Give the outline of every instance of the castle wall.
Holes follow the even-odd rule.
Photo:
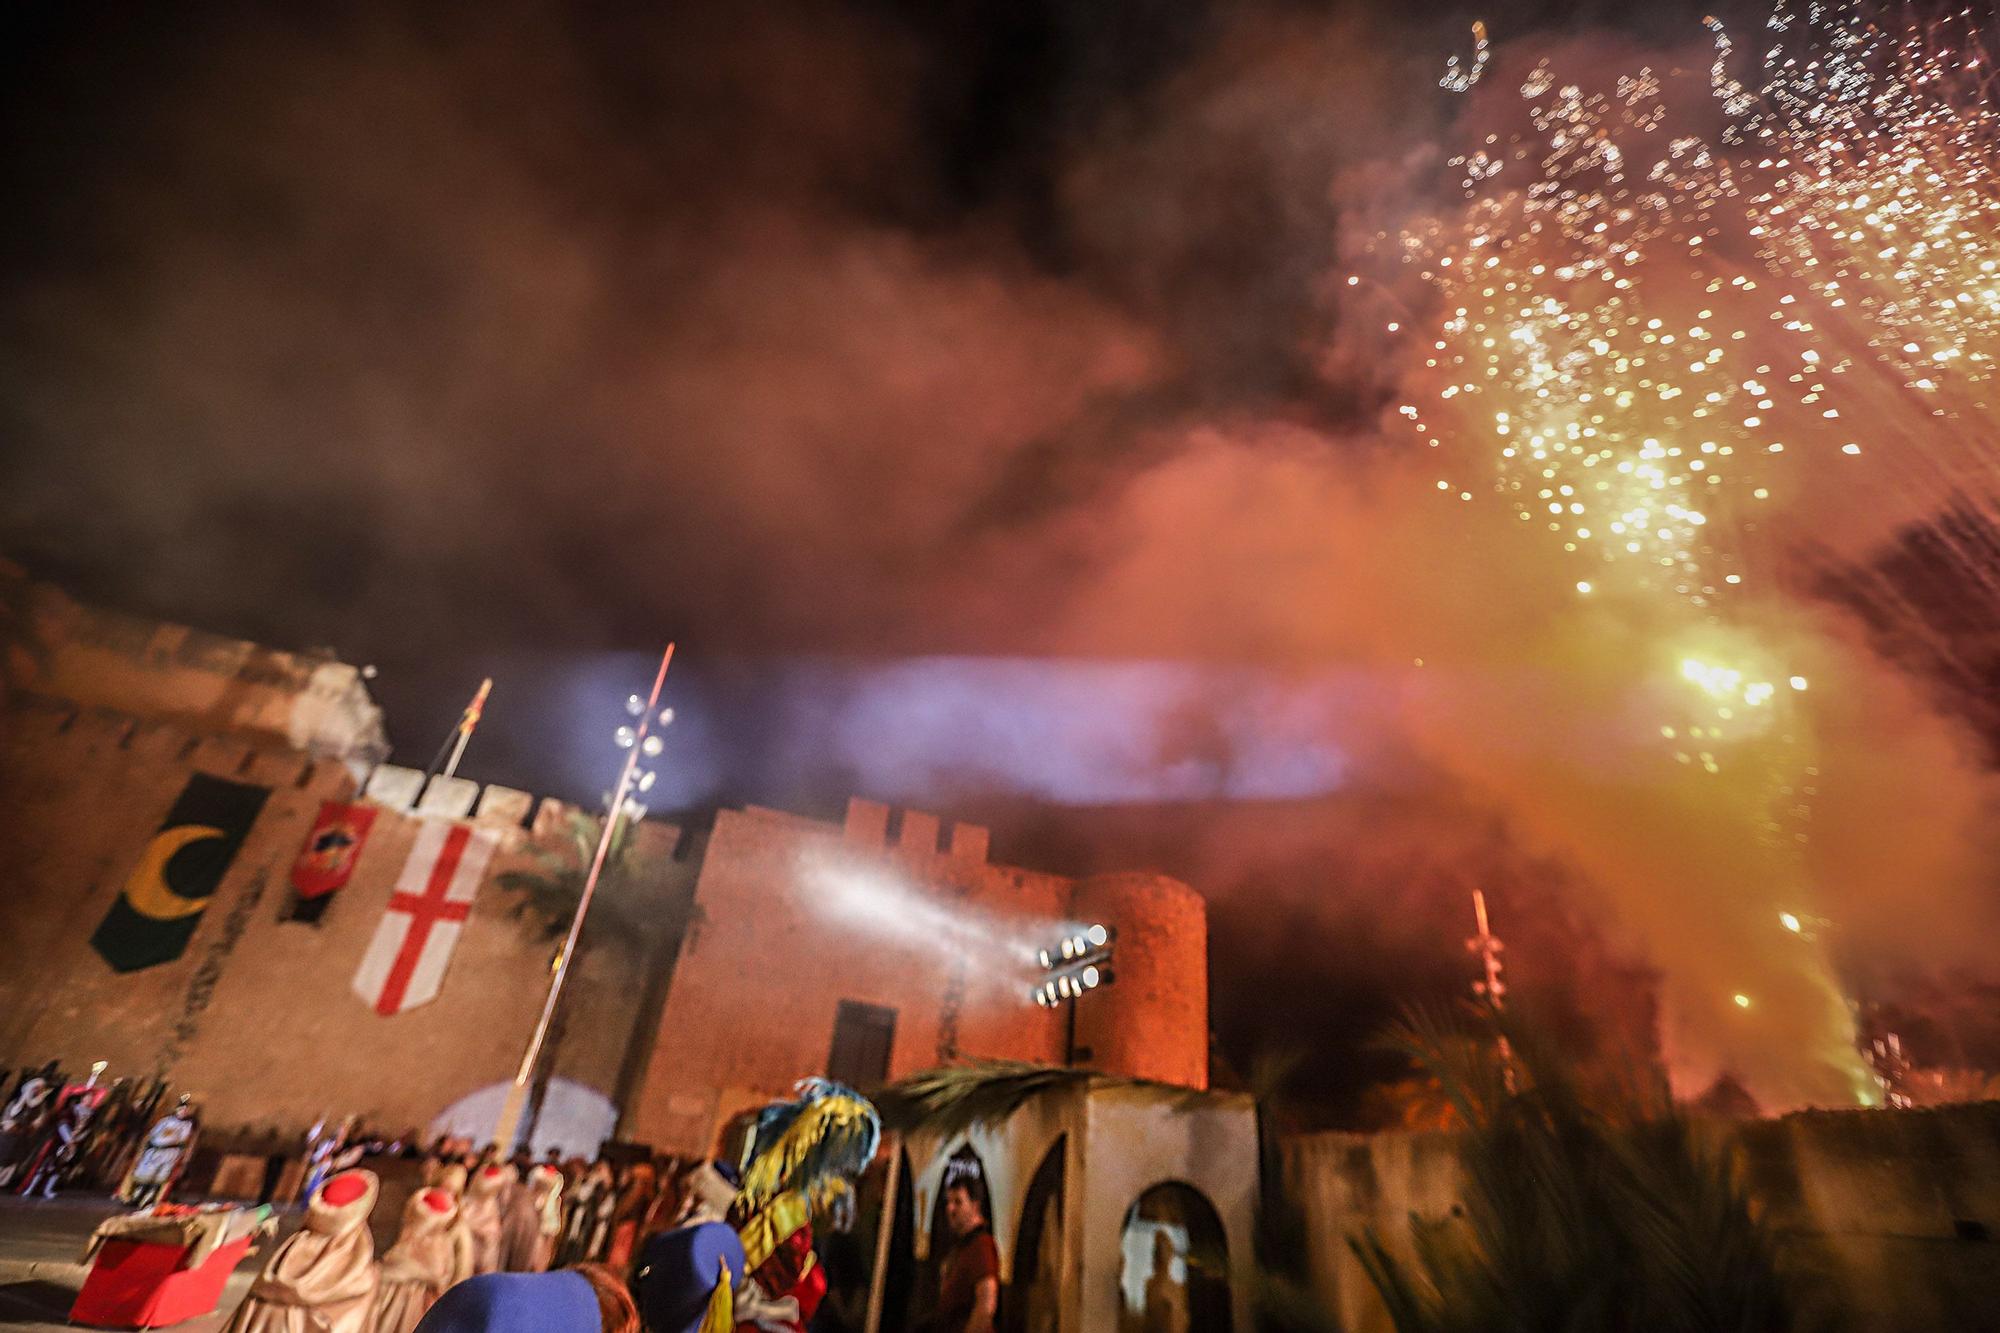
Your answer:
[[[369,697],[359,669],[325,655],[290,653],[177,625],[150,621],[76,603],[49,585],[31,584],[10,592],[10,613],[26,622],[27,647],[14,665],[19,692],[89,708],[107,708],[151,719],[176,721],[203,735],[226,735],[348,761],[357,776],[389,754],[380,710]]]
[[[699,923],[683,951],[665,1007],[656,1051],[632,1121],[634,1136],[672,1152],[709,1152],[719,1126],[737,1111],[785,1094],[800,1077],[827,1072],[840,1002],[846,1000],[893,1009],[896,1015],[889,1078],[984,1057],[1061,1064],[1065,1053],[1065,1014],[1035,1007],[1028,995],[1040,971],[1033,954],[1084,920],[1076,881],[988,863],[986,830],[964,825],[944,829],[934,817],[856,800],[839,826],[753,808],[719,815],[696,888]],[[1136,875],[1098,884],[1096,904],[1133,949],[1158,948],[1157,964],[1137,967],[1130,997],[1118,997],[1123,981],[1080,1002],[1080,1025],[1099,1007],[1141,1030],[1134,1042],[1107,1039],[1091,1061],[1096,1067],[1199,1087],[1206,1084],[1205,918],[1193,893],[1170,880]]]
[[[0,693],[0,1066],[57,1059],[73,1070],[107,1060],[111,1077],[159,1075],[203,1098],[209,1125],[301,1129],[324,1116],[358,1113],[387,1130],[484,1117],[485,1098],[511,1077],[544,995],[555,944],[523,919],[497,877],[535,864],[530,843],[567,847],[562,806],[526,793],[379,764],[387,742],[359,670],[319,653],[296,654],[83,606],[0,565],[0,613],[10,628]],[[1085,882],[988,863],[988,830],[857,799],[839,826],[755,808],[721,813],[700,859],[678,829],[646,824],[637,851],[646,877],[621,924],[602,927],[574,970],[557,1074],[626,1111],[623,1135],[671,1150],[705,1152],[732,1113],[786,1094],[800,1077],[827,1071],[842,1000],[895,1011],[887,1077],[982,1057],[1061,1063],[1067,1015],[1032,1004],[1036,951],[1100,918],[1121,929],[1121,982],[1078,1005],[1079,1036],[1099,1068],[1193,1086],[1206,1084],[1206,919],[1193,892],[1162,876],[1118,876]],[[264,787],[269,795],[178,959],[118,975],[89,943],[165,815],[195,772]],[[465,822],[508,831],[463,927],[439,998],[394,1018],[377,1016],[351,983],[424,822]],[[290,870],[323,802],[358,793],[378,811],[352,878],[317,925],[288,921]]]
[[[292,901],[287,876],[324,799],[352,796],[353,780],[342,763],[316,761],[286,746],[204,734],[175,721],[140,721],[113,713],[39,704],[12,708],[0,750],[0,845],[7,857],[0,907],[0,1066],[58,1058],[72,1071],[106,1059],[111,1077],[160,1075],[201,1098],[210,1127],[252,1125],[299,1130],[323,1116],[353,1112],[390,1131],[425,1125],[459,1097],[511,1077],[539,1010],[555,946],[516,914],[517,898],[493,882],[508,868],[532,866],[527,829],[510,824],[469,915],[437,1000],[395,1017],[379,1017],[351,986],[423,818],[380,807],[353,874],[317,926],[280,920]],[[271,792],[181,958],[135,972],[116,974],[88,942],[166,811],[194,772],[268,786]],[[572,976],[574,1013],[555,1072],[611,1098],[625,1055],[653,941],[613,938],[588,953]],[[692,870],[670,860],[679,830],[651,823],[642,828],[640,851],[665,879]]]
[[[1208,1047],[1207,943],[1205,905],[1188,886],[1162,876],[1130,873],[1092,877],[1076,885],[1071,911],[1079,921],[1112,923],[1118,931],[1113,962],[1115,983],[1086,997],[1078,1012],[1079,1045],[1089,1048],[1095,1066],[1169,1084],[1200,1088],[1207,1087]]]
[[[665,1007],[656,1050],[632,1120],[634,1137],[673,1152],[708,1152],[719,1125],[737,1111],[782,1096],[803,1076],[825,1072],[842,999],[895,1010],[891,1078],[971,1055],[1059,1062],[1061,1035],[1054,1016],[1029,1002],[1026,960],[1011,951],[1007,927],[1062,915],[1065,882],[937,852],[937,826],[905,823],[908,846],[886,842],[887,810],[859,800],[844,828],[756,808],[719,814],[696,889],[697,923],[683,949]]]

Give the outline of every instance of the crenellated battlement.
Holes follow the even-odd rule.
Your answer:
[[[850,799],[842,831],[843,839],[858,850],[889,851],[916,858],[944,858],[984,864],[989,854],[990,832],[986,827],[960,822],[950,823],[948,842],[944,837],[947,825],[938,815],[911,809],[897,810],[881,802],[855,797]]]
[[[8,588],[10,611],[27,630],[10,656],[19,693],[84,710],[110,709],[151,720],[178,721],[201,732],[277,744],[350,765],[358,778],[389,752],[380,709],[368,694],[363,669],[318,652],[288,652],[171,623],[148,620],[81,604],[46,583],[15,583]]]

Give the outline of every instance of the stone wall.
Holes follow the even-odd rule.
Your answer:
[[[1783,1258],[1801,1293],[1838,1310],[1859,1331],[1993,1327],[2000,1304],[2000,1103],[1989,1102],[1921,1111],[1810,1112],[1731,1126],[1727,1134],[1742,1151],[1747,1183],[1783,1245]],[[1448,1213],[1456,1201],[1458,1166],[1454,1142],[1446,1135],[1327,1134],[1296,1137],[1282,1144],[1285,1187],[1302,1220],[1311,1283],[1320,1300],[1351,1333],[1386,1333],[1392,1326],[1347,1243],[1369,1226],[1407,1259],[1410,1212],[1434,1219]]]
[[[555,945],[517,913],[517,898],[493,882],[507,868],[532,864],[524,804],[503,799],[502,843],[471,910],[437,1000],[395,1017],[379,1017],[351,988],[355,974],[424,816],[381,806],[350,881],[317,926],[282,920],[291,900],[287,876],[324,799],[350,797],[355,785],[345,764],[312,758],[282,742],[208,733],[176,720],[145,720],[101,710],[17,699],[0,746],[0,1066],[58,1058],[72,1071],[106,1059],[110,1076],[161,1076],[201,1097],[209,1125],[302,1129],[324,1115],[355,1113],[390,1131],[425,1125],[460,1098],[511,1077],[542,1002]],[[270,795],[180,959],[119,975],[91,947],[90,938],[168,808],[194,772],[270,787]],[[555,1073],[611,1098],[624,1065],[657,940],[622,935],[591,951],[572,977],[574,1013]],[[680,830],[651,822],[641,828],[640,855],[656,877],[647,890],[664,900],[691,887],[693,866],[672,858]],[[546,834],[564,807],[544,800],[536,813]]]
[[[0,623],[7,633],[5,671],[16,693],[160,721],[174,721],[201,735],[234,737],[343,761],[357,778],[389,754],[381,711],[369,696],[360,669],[323,653],[297,653],[79,604],[51,586],[16,578],[6,580]]]
[[[1197,1087],[1206,1086],[1206,924],[1201,902],[1191,889],[1160,876],[1130,876],[1084,883],[987,862],[987,830],[962,824],[946,830],[935,817],[856,800],[841,826],[756,808],[719,814],[695,891],[699,922],[683,950],[665,1007],[655,1054],[633,1118],[635,1136],[677,1153],[710,1151],[718,1126],[735,1112],[784,1094],[801,1077],[826,1072],[839,1005],[843,999],[896,1011],[888,1077],[982,1057],[1061,1063],[1065,1052],[1065,1014],[1035,1006],[1028,996],[1039,969],[1032,955],[1099,909],[1079,888],[1094,885],[1135,964],[1129,989],[1123,980],[1081,1001],[1078,1026],[1085,1046],[1107,1013],[1119,1012],[1151,1034],[1152,1041],[1132,1049],[1101,1036],[1095,1067]],[[1159,956],[1140,966],[1146,947]]]

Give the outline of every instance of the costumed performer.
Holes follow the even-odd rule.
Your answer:
[[[759,1113],[746,1153],[743,1186],[732,1210],[750,1271],[748,1307],[737,1310],[738,1327],[804,1333],[826,1290],[826,1278],[813,1253],[810,1215],[847,1189],[873,1159],[881,1138],[880,1118],[872,1104],[852,1089],[821,1077],[801,1081],[794,1101],[771,1104]],[[762,1310],[760,1300],[797,1302],[789,1318]]]
[[[453,1247],[454,1283],[475,1273],[475,1243],[465,1219],[463,1205],[467,1182],[467,1170],[462,1164],[452,1162],[445,1165],[437,1174],[436,1187],[448,1193],[456,1206],[453,1220],[449,1225],[449,1233]]]
[[[148,1207],[162,1200],[190,1156],[199,1133],[199,1123],[191,1094],[182,1094],[173,1112],[153,1124],[135,1161],[126,1187],[119,1193],[137,1208]]]
[[[42,1070],[25,1077],[0,1113],[0,1186],[4,1186],[13,1180],[52,1111],[60,1080],[53,1061]]]
[[[598,1231],[598,1205],[614,1196],[614,1176],[609,1163],[601,1158],[589,1167],[574,1190],[565,1193],[566,1224],[559,1252],[559,1261],[566,1264],[594,1258],[596,1252],[594,1239]]]
[[[496,1272],[500,1269],[502,1220],[501,1205],[503,1194],[512,1177],[511,1167],[489,1163],[478,1168],[468,1184],[461,1202],[461,1219],[471,1241],[474,1274]]]
[[[459,1210],[458,1200],[446,1190],[434,1186],[414,1192],[405,1206],[399,1236],[381,1261],[375,1308],[374,1333],[410,1333],[444,1291],[471,1273],[460,1270],[453,1229]]]
[[[736,1325],[734,1291],[748,1281],[742,1242],[726,1218],[741,1184],[734,1167],[718,1162],[700,1164],[687,1178],[687,1198],[677,1228],[654,1236],[645,1243],[633,1282],[647,1326],[654,1333],[732,1333]]]
[[[83,1084],[64,1089],[56,1111],[24,1175],[21,1194],[51,1199],[56,1197],[58,1187],[76,1175],[91,1138],[97,1110],[108,1095],[108,1089]]]
[[[303,1227],[281,1243],[252,1284],[248,1294],[227,1325],[224,1333],[370,1333],[374,1318],[378,1272],[368,1222],[378,1194],[378,1178],[369,1170],[348,1170],[329,1177],[309,1200]]]
[[[629,1270],[635,1252],[641,1226],[650,1209],[656,1189],[656,1172],[650,1161],[641,1160],[633,1163],[626,1169],[611,1223],[610,1236],[604,1262],[616,1272]]]
[[[542,1272],[548,1268],[552,1257],[555,1238],[560,1229],[560,1193],[562,1178],[559,1170],[543,1163],[530,1168],[527,1179],[515,1192],[502,1219],[499,1269],[511,1272]],[[554,1203],[553,1222],[551,1226],[551,1207]]]
[[[586,1265],[537,1274],[498,1273],[478,1275],[447,1290],[418,1326],[417,1333],[639,1333],[641,1326],[635,1306],[620,1280],[600,1265]]]

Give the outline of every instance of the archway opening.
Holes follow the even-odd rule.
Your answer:
[[[929,1230],[929,1260],[925,1267],[923,1311],[928,1318],[938,1311],[946,1262],[961,1239],[953,1233],[947,1214],[946,1197],[954,1188],[964,1188],[978,1206],[989,1231],[993,1223],[990,1192],[983,1160],[968,1143],[955,1151],[947,1161],[933,1201]]]
[[[1230,1333],[1231,1318],[1226,1239],[1217,1211],[1197,1189],[1182,1182],[1163,1182],[1144,1191],[1127,1212],[1121,1239],[1120,1333]]]
[[[1067,1136],[1059,1136],[1045,1155],[1028,1186],[1019,1219],[1013,1269],[1014,1281],[1002,1301],[1009,1314],[1002,1326],[1012,1333],[1053,1333],[1057,1327],[1065,1249],[1063,1218]]]

